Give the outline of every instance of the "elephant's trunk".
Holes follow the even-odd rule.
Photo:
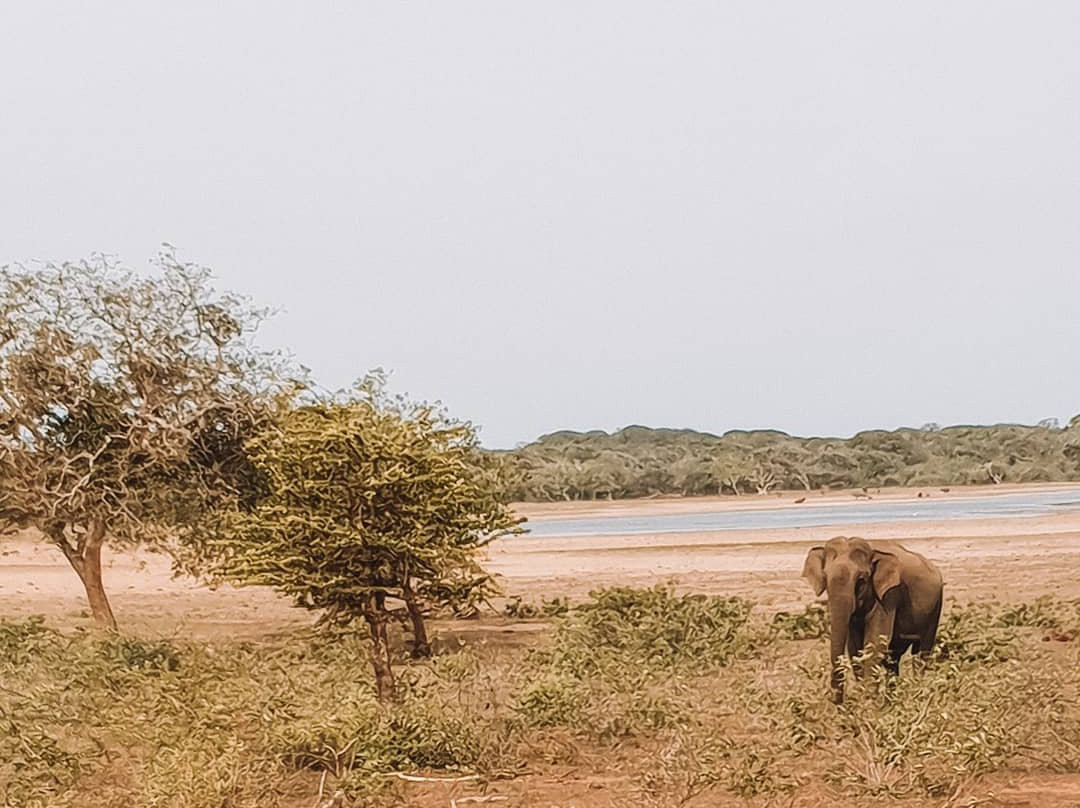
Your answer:
[[[834,701],[839,705],[843,700],[843,671],[841,667],[841,662],[846,652],[851,619],[854,609],[854,599],[852,595],[845,592],[836,592],[830,591],[828,598],[828,605],[830,620],[830,660],[832,668],[832,685]]]

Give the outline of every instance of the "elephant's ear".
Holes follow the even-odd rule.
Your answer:
[[[874,590],[878,600],[882,600],[889,591],[901,584],[901,574],[899,561],[893,554],[881,551],[875,551],[873,555],[872,568],[872,577]]]
[[[820,595],[826,589],[826,580],[824,567],[825,563],[825,547],[818,546],[811,549],[808,554],[804,563],[802,577],[806,579],[814,590],[816,595]]]

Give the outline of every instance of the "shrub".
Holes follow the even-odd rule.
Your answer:
[[[1029,603],[1003,604],[993,601],[968,604],[948,611],[940,627],[935,654],[937,658],[958,661],[996,663],[1017,657],[1020,652],[1017,643],[1019,636],[1015,629],[1025,628],[1049,630],[1050,634],[1042,633],[1043,638],[1070,640],[1080,637],[1080,600],[1062,600],[1047,595]]]
[[[1076,686],[1075,676],[1051,664],[1025,665],[1010,660],[994,666],[968,660],[938,664],[916,676],[902,677],[883,689],[877,681],[855,689],[855,697],[839,717],[848,735],[836,738],[838,760],[858,761],[832,767],[831,778],[848,792],[904,794],[914,791],[944,796],[969,777],[1031,761],[1031,750],[1040,750],[1034,761],[1050,768],[1076,770],[1080,765],[1080,713],[1067,688]]]
[[[548,645],[531,653],[523,672],[524,684],[514,706],[518,714],[533,728],[565,727],[601,741],[683,725],[694,711],[693,696],[687,680],[747,655],[769,639],[749,621],[753,604],[741,599],[676,594],[668,587],[658,586],[650,589],[612,588],[592,592],[589,599],[558,620]]]
[[[807,605],[801,612],[791,613],[781,611],[774,615],[771,625],[773,631],[780,637],[791,640],[817,639],[829,635],[829,626],[825,607],[817,603]]]
[[[554,674],[529,683],[517,700],[516,709],[535,727],[577,726],[584,716],[584,711],[588,703],[589,695],[578,679]]]
[[[408,670],[400,703],[388,708],[378,705],[370,676],[365,676],[367,649],[359,642],[331,643],[324,637],[289,637],[260,644],[230,643],[214,646],[78,634],[67,638],[36,620],[0,624],[0,803],[35,808],[141,805],[150,808],[203,808],[209,804],[251,808],[272,803],[296,785],[295,773],[307,770],[333,778],[350,797],[367,799],[394,786],[380,774],[399,769],[448,768],[512,769],[515,744],[512,715],[495,704],[486,678],[494,674],[468,653],[454,654]],[[108,782],[105,792],[93,793],[90,783]]]
[[[514,597],[504,606],[504,613],[509,617],[523,619],[542,617],[553,617],[565,615],[570,609],[569,601],[565,598],[555,597],[550,600],[542,598],[539,605],[524,601],[519,597]]]
[[[23,666],[39,659],[62,641],[59,633],[45,625],[44,618],[40,616],[33,616],[23,621],[15,622],[0,620],[0,661],[9,666]]]
[[[738,655],[749,653],[759,639],[747,624],[754,604],[739,598],[708,597],[700,595],[675,595],[669,587],[657,586],[650,589],[615,587],[590,593],[590,598],[557,624],[549,647],[536,658],[575,677],[604,676],[606,669],[633,667],[642,671],[702,670],[726,663]]]
[[[954,662],[996,664],[1015,657],[1019,653],[1014,632],[995,623],[992,604],[971,604],[959,609],[950,610],[940,623],[934,656],[938,661],[945,660]]]
[[[143,673],[168,672],[177,670],[180,665],[180,657],[177,651],[170,643],[162,641],[146,641],[113,635],[101,642],[98,646],[103,657],[112,662],[118,667],[139,671]]]

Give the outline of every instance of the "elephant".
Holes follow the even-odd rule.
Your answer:
[[[867,655],[863,673],[878,659],[883,658],[886,670],[898,675],[900,658],[909,648],[924,658],[928,656],[934,644],[941,612],[944,583],[941,574],[930,561],[892,541],[870,541],[855,537],[837,537],[809,550],[802,573],[818,596],[827,590],[830,629],[830,657],[832,664],[832,695],[836,704],[843,702],[842,656],[855,656],[868,644],[873,644],[875,652]]]

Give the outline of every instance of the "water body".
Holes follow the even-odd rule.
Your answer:
[[[531,535],[537,537],[563,537],[698,532],[798,527],[880,522],[1030,516],[1047,515],[1080,507],[1080,490],[1059,490],[966,498],[933,498],[902,502],[866,500],[854,500],[850,503],[799,507],[787,504],[783,507],[724,512],[544,519],[525,523]]]

